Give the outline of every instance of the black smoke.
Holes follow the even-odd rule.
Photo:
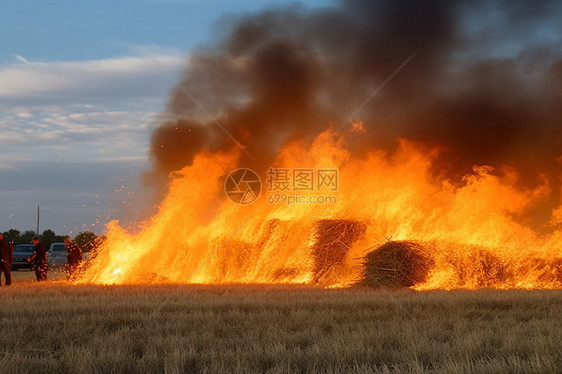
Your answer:
[[[239,142],[252,157],[242,156],[241,165],[262,169],[270,165],[280,146],[295,139],[309,141],[330,126],[338,127],[383,82],[411,55],[416,55],[357,115],[367,129],[366,133],[346,139],[359,158],[375,146],[392,150],[398,137],[444,148],[436,167],[435,173],[455,179],[468,172],[476,164],[515,166],[522,175],[521,184],[532,187],[540,173],[547,173],[553,184],[552,201],[559,199],[560,157],[562,153],[562,63],[561,32],[562,6],[556,1],[481,1],[350,0],[336,2],[332,8],[314,11],[295,5],[238,18],[220,41],[193,54],[182,83],[216,118],[211,120],[179,86],[173,89],[167,110],[174,119],[162,124],[154,131],[152,142],[154,173],[164,175],[191,163],[194,155],[203,150],[224,150],[237,146],[221,127]]]

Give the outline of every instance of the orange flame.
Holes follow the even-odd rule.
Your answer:
[[[434,265],[424,283],[416,285],[416,289],[496,287],[501,288],[558,288],[562,286],[562,234],[559,229],[546,236],[539,235],[531,228],[517,222],[514,216],[521,214],[544,198],[549,188],[546,182],[531,191],[516,188],[517,175],[514,171],[504,170],[501,177],[494,174],[491,166],[475,166],[473,173],[464,177],[462,185],[457,186],[446,180],[437,180],[429,173],[437,152],[428,152],[403,139],[398,150],[393,156],[376,149],[363,159],[354,159],[338,140],[330,140],[333,134],[328,130],[316,138],[312,150],[324,145],[313,158],[311,149],[298,142],[282,148],[275,163],[279,168],[337,168],[339,172],[339,188],[333,192],[337,204],[306,204],[284,205],[267,203],[267,191],[252,205],[239,206],[225,198],[222,182],[227,174],[236,168],[240,152],[200,153],[191,165],[171,177],[169,192],[156,215],[143,223],[143,229],[137,234],[129,234],[114,221],[109,224],[107,239],[79,281],[106,284],[169,282],[174,283],[290,283],[311,284],[315,282],[313,248],[319,219],[345,219],[364,223],[366,228],[361,238],[350,245],[348,256],[319,283],[327,287],[347,286],[354,283],[362,274],[362,267],[357,264],[367,251],[391,236],[393,240],[413,240],[428,244],[432,251]],[[506,276],[483,275],[476,247],[486,249],[501,265]],[[562,225],[562,206],[552,211],[552,227]],[[451,266],[451,257],[463,267],[462,275]],[[315,195],[315,191],[300,193],[305,196]]]

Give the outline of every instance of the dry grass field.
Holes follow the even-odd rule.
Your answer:
[[[61,281],[50,281],[40,285],[30,281],[31,272],[16,272],[14,286],[0,289],[0,353],[0,373],[106,373],[259,372],[282,373],[304,372],[457,373],[554,373],[562,370],[562,291],[491,291],[417,292],[406,290],[393,292],[392,296],[399,306],[384,292],[369,290],[330,290],[301,287],[273,286],[115,286],[70,286]]]

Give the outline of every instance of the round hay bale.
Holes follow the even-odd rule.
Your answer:
[[[408,241],[389,241],[366,255],[364,265],[363,277],[358,284],[376,288],[381,287],[396,288],[411,287],[425,281],[429,272],[434,264],[426,249],[416,242]]]

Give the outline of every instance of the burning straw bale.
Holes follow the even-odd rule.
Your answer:
[[[503,283],[508,279],[508,273],[506,267],[503,261],[489,250],[480,250],[472,253],[472,263],[476,265],[477,272],[475,277],[478,282],[478,286],[485,287]]]
[[[214,259],[217,263],[216,267],[218,270],[217,274],[221,274],[221,278],[217,281],[228,279],[233,274],[238,274],[246,272],[253,266],[253,260],[255,257],[256,247],[250,243],[236,240],[230,240],[223,245],[217,253]]]
[[[361,238],[364,234],[367,226],[361,222],[341,219],[337,220],[326,219],[318,221],[314,233],[314,244],[312,247],[312,254],[314,261],[314,281],[319,282],[337,265],[343,263],[347,253],[355,241]]]
[[[543,258],[535,258],[521,265],[517,268],[518,274],[524,274],[524,278],[535,278],[538,284],[548,285],[549,286],[558,288],[562,286],[562,258],[545,259]]]
[[[439,269],[444,270],[449,270],[451,275],[451,281],[455,286],[473,288],[480,287],[497,287],[508,283],[513,282],[512,275],[507,263],[496,254],[502,253],[501,249],[495,248],[488,248],[471,244],[446,242],[446,241],[428,243],[435,251],[435,259]]]
[[[555,280],[559,282],[558,283],[562,284],[562,258],[558,258],[551,262],[551,268],[553,269],[553,273]]]
[[[276,230],[282,226],[282,222],[278,219],[274,219],[267,222],[259,233],[259,237],[256,243],[252,243],[233,239],[227,241],[222,244],[218,244],[220,248],[215,257],[216,265],[218,270],[217,274],[221,274],[221,280],[228,279],[231,274],[238,274],[250,272],[254,267],[259,255],[272,237],[276,234]]]
[[[434,263],[426,248],[418,243],[411,241],[389,241],[366,255],[365,258],[363,277],[357,284],[372,287],[384,287],[395,288],[410,287],[425,281]]]
[[[282,230],[286,227],[286,223],[278,219],[271,219],[265,223],[257,243],[257,248],[263,249],[267,244],[270,239],[276,235],[283,234],[287,235]]]
[[[501,259],[494,254],[491,250],[476,246],[466,245],[461,252],[459,249],[455,251],[463,256],[448,255],[448,261],[453,268],[455,273],[458,277],[459,285],[463,286],[480,287],[493,287],[504,283],[509,280],[509,275],[505,265]]]

